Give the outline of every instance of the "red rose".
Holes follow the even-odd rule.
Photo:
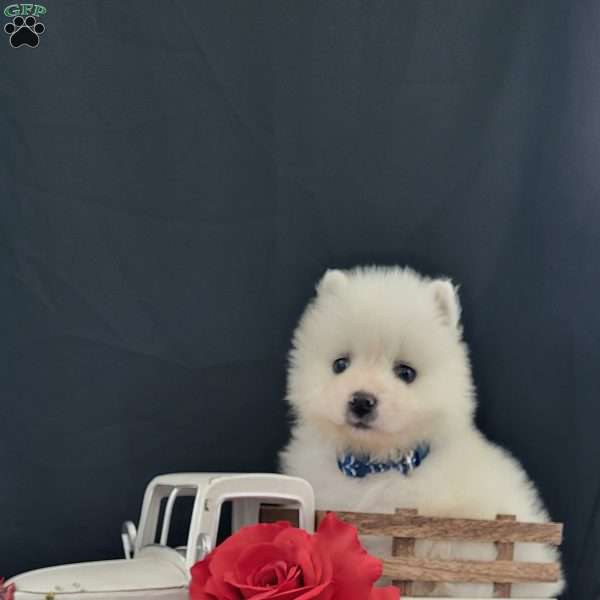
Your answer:
[[[329,513],[322,522],[317,533],[311,535],[284,522],[256,525],[243,528],[220,545],[205,558],[192,567],[192,579],[189,587],[191,600],[331,600],[399,600],[399,592],[395,587],[381,588],[372,587],[383,571],[381,561],[369,555],[360,544],[355,528],[337,519],[333,513]]]
[[[0,578],[0,600],[13,600],[14,596],[15,588],[15,584],[5,585],[4,582],[4,578]]]

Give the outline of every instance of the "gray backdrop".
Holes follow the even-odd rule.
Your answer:
[[[37,48],[12,48],[1,31],[0,322],[0,575],[52,564],[119,556],[121,520],[137,517],[144,486],[153,475],[169,470],[271,470],[287,432],[284,404],[285,355],[295,321],[324,268],[375,262],[409,264],[430,274],[446,273],[459,282],[480,400],[478,419],[486,434],[514,451],[538,483],[554,518],[566,522],[565,557],[573,599],[600,598],[600,476],[598,376],[600,353],[599,271],[600,4],[581,1],[348,1],[130,2],[46,0],[45,31]]]

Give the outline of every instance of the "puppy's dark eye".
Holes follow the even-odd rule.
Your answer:
[[[350,358],[346,356],[343,357],[340,357],[335,360],[332,365],[333,372],[336,374],[340,374],[350,367]]]
[[[402,380],[406,383],[412,383],[415,379],[417,375],[416,370],[409,366],[405,364],[401,363],[397,363],[394,367],[394,372],[398,378]]]

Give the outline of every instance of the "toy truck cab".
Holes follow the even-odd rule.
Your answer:
[[[314,525],[314,495],[311,486],[302,479],[274,474],[240,474],[184,473],[158,476],[152,480],[145,491],[138,530],[130,523],[125,524],[122,535],[126,559],[83,563],[40,569],[19,575],[10,580],[16,587],[15,600],[28,600],[65,597],[71,600],[108,600],[126,598],[137,599],[184,600],[187,596],[191,566],[216,546],[222,508],[225,502],[231,502],[232,512],[231,528],[233,532],[246,525],[258,522],[261,503],[283,504],[297,508],[300,527],[312,532]],[[186,545],[172,548],[167,545],[174,508],[177,498],[190,497],[193,503]]]

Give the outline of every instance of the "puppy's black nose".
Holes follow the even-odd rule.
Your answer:
[[[349,408],[351,413],[355,416],[361,419],[370,415],[374,410],[378,402],[376,397],[372,394],[360,391],[353,394],[349,402]]]

